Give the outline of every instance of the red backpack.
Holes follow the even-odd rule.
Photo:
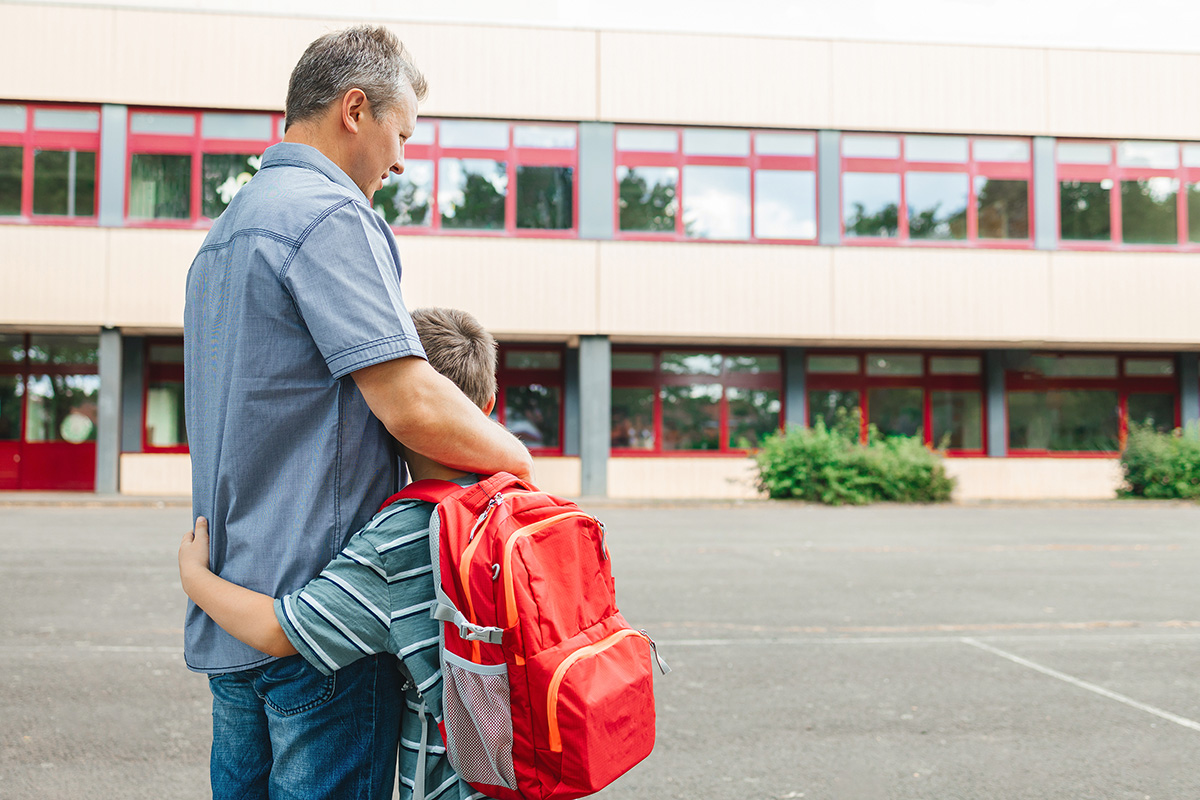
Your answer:
[[[441,636],[445,715],[440,727],[452,767],[475,789],[500,800],[569,800],[599,791],[652,752],[655,734],[652,665],[657,662],[664,675],[668,670],[647,634],[630,628],[617,609],[603,524],[571,502],[542,492],[505,472],[468,488],[436,479],[411,484],[391,500],[409,498],[437,503],[429,534],[438,602],[432,615],[443,621]]]

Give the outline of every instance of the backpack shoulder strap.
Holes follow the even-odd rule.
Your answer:
[[[436,504],[453,494],[464,491],[464,487],[454,482],[437,479],[423,479],[409,484],[401,490],[384,501],[379,510],[381,511],[388,506],[400,500],[409,499],[420,500]]]

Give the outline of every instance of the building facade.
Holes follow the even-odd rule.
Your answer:
[[[1200,323],[1190,311],[1200,288],[1200,141],[1200,107],[1183,101],[1200,55],[914,44],[413,22],[389,24],[411,49],[432,86],[402,176],[391,179],[374,201],[399,238],[408,306],[449,305],[473,311],[501,342],[499,419],[529,442],[544,489],[572,495],[735,498],[756,496],[749,453],[764,434],[855,410],[883,432],[917,435],[945,451],[961,497],[1110,497],[1119,479],[1116,458],[1131,423],[1173,428],[1200,420]],[[186,270],[208,227],[255,171],[263,149],[281,138],[287,74],[309,40],[354,20],[4,3],[0,26],[11,34],[0,56],[0,490],[66,489],[137,494],[187,494],[190,482],[182,392],[182,310]]]

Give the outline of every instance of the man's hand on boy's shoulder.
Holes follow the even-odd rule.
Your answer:
[[[181,580],[184,590],[188,591],[189,584],[197,575],[209,573],[209,545],[208,524],[206,518],[201,516],[196,518],[194,530],[186,532],[183,536],[179,549],[178,557]]]

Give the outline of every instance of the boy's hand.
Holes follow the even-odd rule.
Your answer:
[[[188,590],[189,579],[199,573],[209,572],[209,547],[208,524],[206,518],[201,516],[196,519],[194,531],[190,531],[184,534],[180,545],[178,557],[181,579],[184,589]]]

